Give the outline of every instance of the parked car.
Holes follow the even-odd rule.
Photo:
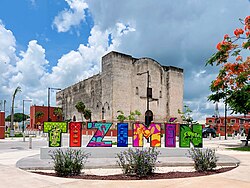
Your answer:
[[[203,138],[207,138],[209,135],[210,133],[213,138],[215,138],[216,137],[216,133],[215,129],[206,127],[207,128],[203,128],[202,133]]]

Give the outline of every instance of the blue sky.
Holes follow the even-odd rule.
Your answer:
[[[50,67],[56,65],[57,61],[62,55],[66,53],[72,49],[76,49],[80,43],[86,44],[89,36],[90,31],[93,26],[93,21],[92,16],[88,14],[89,10],[85,10],[87,13],[86,21],[80,23],[77,27],[77,29],[72,28],[69,32],[64,32],[58,33],[56,29],[53,29],[52,23],[54,18],[59,12],[68,7],[67,1],[61,0],[63,1],[53,0],[32,0],[2,0],[0,8],[0,17],[2,21],[7,28],[13,32],[17,41],[17,50],[25,50],[29,41],[35,39],[40,42],[38,43],[46,48],[46,56],[50,63]]]
[[[205,62],[215,51],[216,44],[223,38],[224,34],[232,34],[234,29],[241,26],[238,20],[250,14],[250,4],[248,0],[188,0],[184,1],[180,0],[93,0],[0,0],[0,100],[7,99],[7,112],[10,107],[11,96],[14,90],[18,85],[22,87],[22,93],[17,94],[16,103],[17,111],[22,111],[22,99],[32,99],[34,104],[40,105],[47,104],[47,87],[54,87],[64,88],[79,81],[99,72],[100,68],[101,57],[113,49],[136,57],[150,57],[165,65],[172,65],[184,68],[185,78],[184,102],[189,105],[194,112],[194,119],[201,120],[214,112],[214,104],[206,101],[209,94],[209,87],[211,80],[215,78],[218,69],[204,66]],[[223,106],[221,102],[219,106],[222,116]],[[51,105],[55,105],[54,98]]]

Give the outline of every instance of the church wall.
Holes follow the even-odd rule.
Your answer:
[[[153,95],[153,100],[149,104],[149,109],[154,112],[154,122],[161,122],[165,121],[170,117],[178,117],[180,122],[180,117],[178,113],[178,109],[182,109],[183,103],[183,70],[179,68],[168,66],[162,66],[157,62],[149,58],[144,58],[136,59],[129,55],[123,54],[116,52],[111,52],[102,57],[102,72],[98,74],[71,86],[57,93],[57,103],[63,107],[65,119],[71,119],[75,115],[80,122],[81,117],[75,108],[75,104],[79,101],[83,101],[87,107],[92,111],[92,120],[100,121],[102,118],[102,109],[104,106],[104,119],[107,121],[117,121],[117,111],[122,110],[127,116],[132,111],[139,110],[143,115],[138,119],[143,122],[145,119],[144,115],[147,108],[146,90],[147,86],[147,74],[137,75],[139,73],[145,72],[149,69],[150,79],[150,87],[152,87]]]

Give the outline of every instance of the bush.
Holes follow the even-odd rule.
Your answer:
[[[15,133],[15,136],[13,137],[23,137],[23,133]]]
[[[217,165],[217,158],[215,154],[215,150],[213,149],[211,149],[207,148],[204,152],[202,149],[198,149],[192,148],[188,151],[189,153],[191,158],[193,159],[194,163],[194,167],[196,171],[200,172],[205,171],[209,171],[215,169]]]
[[[59,150],[56,150],[50,155],[53,161],[54,165],[54,169],[56,173],[57,176],[63,177],[79,175],[84,167],[85,162],[86,164],[87,159],[89,156],[89,154],[79,149],[68,149],[64,151],[60,150],[62,149],[57,149]]]
[[[119,154],[117,154],[118,160],[117,162],[120,168],[121,167],[122,169],[124,174],[131,176],[135,176],[140,177],[147,176],[153,173],[155,169],[155,165],[159,152],[158,150],[157,152],[155,148],[141,149],[136,149],[129,148],[129,149],[124,151]]]

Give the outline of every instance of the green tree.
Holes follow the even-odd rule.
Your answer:
[[[133,121],[135,121],[137,117],[141,116],[141,112],[137,110],[136,109],[133,113],[133,111],[129,113],[131,114],[128,116],[128,120]]]
[[[250,85],[246,85],[239,90],[237,90],[231,93],[228,98],[228,100],[227,98],[228,104],[233,111],[233,113],[239,113],[247,115],[250,111]]]
[[[23,117],[24,115],[24,120],[26,120],[30,117],[29,116],[22,113],[15,113],[14,116],[14,122],[22,122],[23,121]],[[6,117],[5,121],[6,121],[10,122],[11,120],[11,115],[10,115]]]
[[[10,129],[13,130],[14,130],[14,123],[13,125],[14,121],[14,104],[15,98],[18,92],[21,92],[21,88],[19,85],[14,91],[14,92],[12,96],[12,100],[11,113],[11,120]]]
[[[84,112],[84,117],[86,120],[90,120],[91,122],[91,119],[92,113],[90,109],[85,109]]]
[[[245,20],[240,19],[244,29],[238,28],[234,30],[234,35],[230,36],[228,34],[224,35],[223,41],[219,42],[216,47],[218,51],[212,55],[206,63],[206,65],[212,65],[221,66],[218,74],[216,79],[211,82],[210,88],[213,93],[207,99],[214,102],[217,102],[222,99],[228,104],[231,109],[234,113],[239,113],[248,114],[250,111],[249,103],[250,99],[249,85],[250,77],[250,56],[244,58],[239,54],[248,54],[250,47],[250,16],[246,16]]]
[[[35,118],[37,119],[41,119],[44,115],[44,112],[40,111],[37,111],[35,114]]]
[[[117,120],[120,122],[124,122],[127,118],[124,114],[124,112],[120,110],[118,110],[117,113],[118,113]]]
[[[194,124],[198,123],[196,122],[198,121],[193,121],[193,118],[191,116],[192,110],[188,107],[190,106],[184,105],[184,109],[183,113],[179,108],[178,110],[178,114],[180,114],[183,122],[189,125]]]
[[[77,104],[75,106],[75,107],[77,110],[81,115],[81,118],[83,122],[83,117],[85,110],[86,106],[85,105],[82,101],[81,101],[77,102]]]
[[[58,118],[56,119],[60,119],[61,116],[62,118],[63,113],[62,108],[56,107],[55,109],[54,107],[53,114]]]

